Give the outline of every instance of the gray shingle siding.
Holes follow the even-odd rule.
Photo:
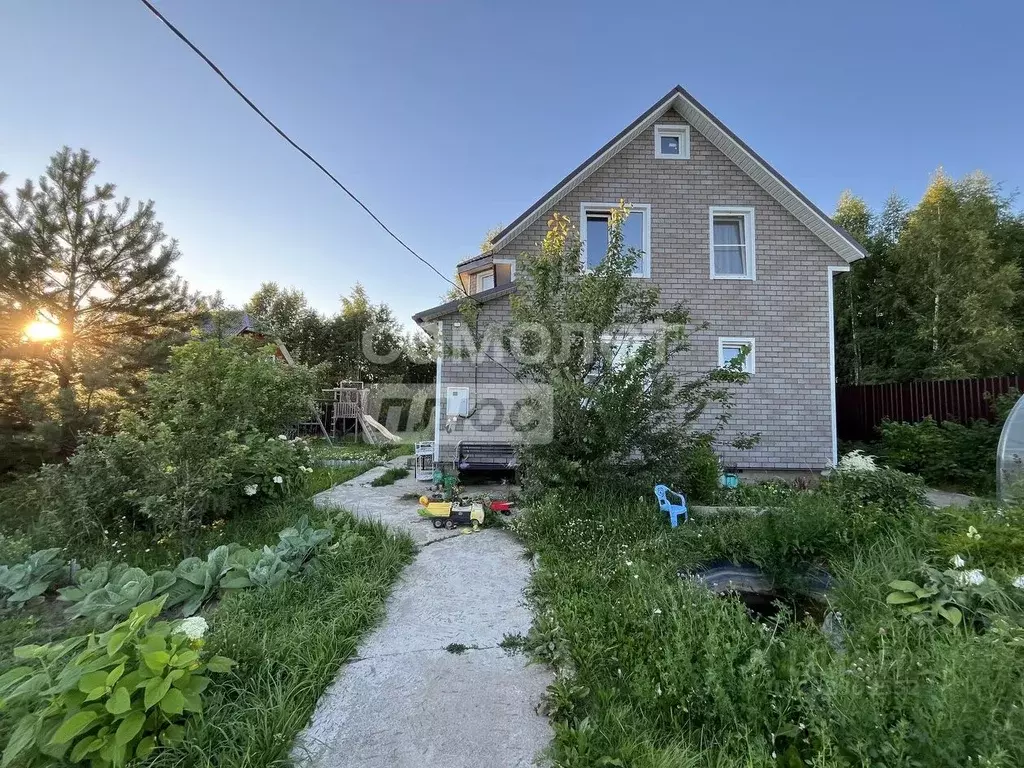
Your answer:
[[[709,328],[694,335],[692,349],[673,364],[680,377],[718,365],[718,337],[753,337],[756,341],[756,372],[747,385],[737,388],[731,426],[725,431],[721,452],[726,463],[744,468],[783,469],[820,469],[831,461],[833,444],[830,375],[828,267],[845,267],[845,262],[697,131],[691,127],[689,161],[654,158],[654,127],[643,132],[494,255],[505,259],[538,252],[551,211],[558,210],[578,224],[582,202],[628,202],[651,205],[651,280],[659,287],[665,307],[682,301],[696,323],[708,322]],[[710,279],[709,206],[749,206],[755,208],[756,281]],[[443,387],[460,384],[473,387],[474,373],[471,361],[446,360],[442,366]],[[512,379],[506,371],[483,358],[476,374],[477,381],[496,387]],[[482,306],[480,322],[509,320],[509,298],[504,296]],[[761,443],[752,450],[739,451],[724,445],[741,432],[761,432]],[[442,456],[449,459],[459,437],[442,432]],[[657,124],[682,123],[683,119],[673,110],[657,120]],[[459,315],[445,317],[448,332]]]

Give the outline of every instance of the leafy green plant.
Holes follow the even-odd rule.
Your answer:
[[[99,635],[95,633],[45,645],[20,646],[14,656],[25,663],[0,676],[0,698],[5,708],[20,716],[0,761],[5,768],[19,759],[27,766],[50,765],[57,761],[98,766],[122,766],[131,761],[145,759],[159,747],[180,743],[185,734],[183,723],[203,709],[201,694],[209,683],[208,673],[227,673],[234,662],[218,655],[204,661],[201,656],[202,639],[184,622],[153,622],[162,609],[166,597],[135,606],[127,620]]]
[[[106,586],[111,581],[112,564],[108,561],[103,561],[90,568],[79,568],[72,571],[72,584],[58,590],[59,599],[68,602],[79,602],[91,593]]]
[[[256,561],[250,567],[247,573],[250,583],[254,586],[265,588],[275,588],[291,577],[292,573],[287,563],[281,559],[280,555],[269,548],[265,548]]]
[[[69,618],[88,618],[100,627],[106,626],[117,619],[127,615],[135,608],[168,591],[175,583],[175,575],[168,571],[158,571],[150,575],[138,568],[123,563],[108,569],[107,573],[108,579],[106,583],[90,591],[78,600],[73,600],[82,590],[65,592],[60,598],[73,601],[66,611]],[[98,583],[103,575],[104,563],[86,574],[90,585]]]
[[[66,563],[59,548],[52,548],[31,553],[22,563],[11,566],[0,566],[0,591],[11,593],[6,596],[7,604],[19,607],[28,601],[43,594],[66,573]]]
[[[273,550],[285,562],[293,573],[297,573],[307,566],[315,548],[322,543],[329,541],[334,533],[329,529],[317,529],[312,527],[307,516],[303,515],[295,526],[284,529],[279,534],[279,541]]]
[[[1017,607],[999,585],[978,570],[947,569],[943,571],[926,566],[922,568],[923,584],[907,580],[894,580],[887,585],[893,590],[886,598],[887,603],[896,606],[905,614],[930,623],[942,619],[954,626],[964,623],[968,626],[988,626],[997,616],[1004,617],[1017,615]]]
[[[197,557],[191,557],[182,561],[174,570],[175,581],[168,591],[167,607],[172,608],[181,605],[181,615],[187,617],[196,613],[203,604],[214,596],[220,585],[221,578],[226,574],[228,567],[229,549],[227,545],[222,545],[209,552],[205,560]]]

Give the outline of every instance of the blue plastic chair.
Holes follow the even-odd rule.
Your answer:
[[[689,521],[685,497],[682,494],[672,491],[668,486],[660,484],[654,487],[654,492],[658,500],[661,511],[668,513],[672,528],[678,526],[678,519],[681,514],[685,522]],[[681,503],[675,504],[669,501],[668,495],[676,496]]]

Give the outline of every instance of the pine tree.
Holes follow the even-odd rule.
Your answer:
[[[133,207],[128,197],[117,201],[113,184],[92,184],[99,163],[85,149],[74,152],[66,147],[55,154],[36,185],[29,180],[12,196],[0,189],[0,244],[6,277],[0,284],[0,307],[12,306],[41,323],[54,325],[60,336],[44,343],[7,345],[3,365],[24,367],[23,374],[37,377],[41,386],[52,387],[61,436],[60,453],[65,456],[73,449],[78,431],[96,426],[103,407],[134,391],[142,373],[165,355],[168,341],[189,328],[191,301],[184,284],[176,277],[172,266],[180,254],[175,240],[168,240],[155,216],[152,200]]]

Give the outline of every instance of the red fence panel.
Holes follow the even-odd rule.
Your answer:
[[[842,386],[836,389],[837,432],[840,440],[872,440],[878,437],[877,429],[883,420],[918,422],[929,416],[937,420],[949,420],[967,424],[974,420],[994,418],[990,399],[1014,389],[1024,392],[1024,376],[1006,376],[975,379],[937,380]]]

